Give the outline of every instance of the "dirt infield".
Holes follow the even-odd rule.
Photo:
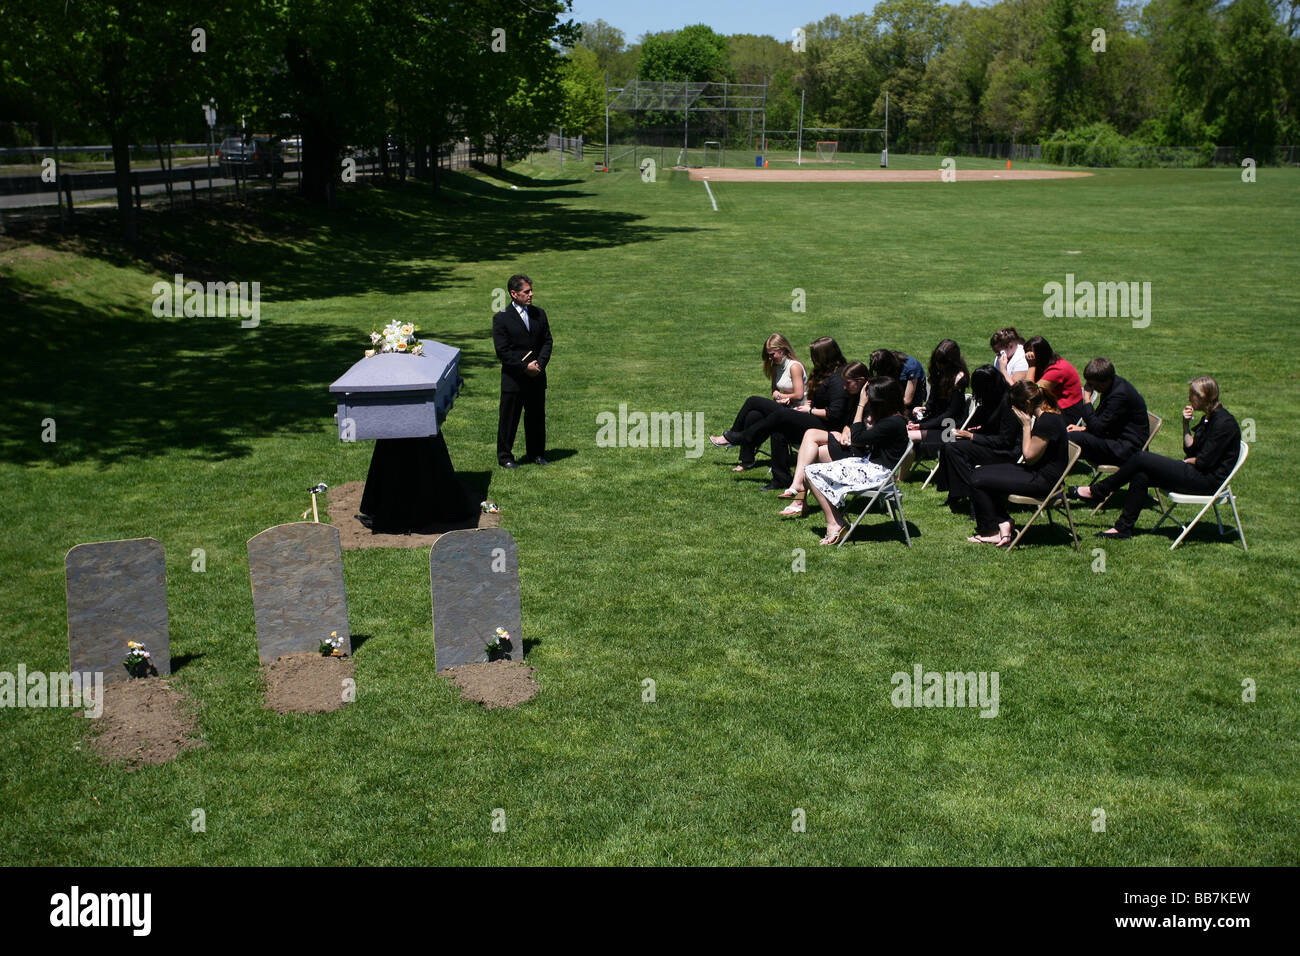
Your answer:
[[[823,169],[691,168],[689,172],[691,181],[705,180],[716,182],[941,182],[942,171],[938,169],[926,170],[912,170],[868,169],[846,170]],[[965,169],[957,168],[956,182],[985,181],[1041,180],[1087,177],[1094,174],[1086,172],[1016,169]]]

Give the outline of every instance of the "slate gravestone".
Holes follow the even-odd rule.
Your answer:
[[[511,640],[503,659],[522,661],[523,654],[517,547],[512,536],[503,528],[458,530],[443,533],[432,546],[430,562],[436,670],[486,660],[485,648],[500,626],[509,632]]]
[[[339,530],[331,525],[309,522],[297,522],[272,527],[251,538],[247,542],[259,657],[261,663],[273,662],[278,656],[319,652],[320,644],[334,632],[342,639],[341,652],[350,655],[351,649]]]
[[[67,551],[65,567],[71,671],[102,672],[104,683],[128,680],[129,676],[124,663],[128,641],[144,642],[159,676],[171,674],[164,546],[152,537],[81,544]]]

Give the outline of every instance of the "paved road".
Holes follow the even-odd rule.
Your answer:
[[[16,210],[25,208],[52,207],[57,206],[57,193],[52,189],[46,192],[5,195],[0,195],[0,208]],[[74,207],[83,203],[116,199],[116,188],[77,189],[74,185],[73,194]],[[166,194],[166,184],[141,185],[140,192],[142,196],[149,195]],[[236,180],[213,176],[212,184],[214,189],[233,186]],[[189,194],[189,183],[188,179],[173,184],[180,194]],[[196,179],[201,199],[208,186],[207,178]],[[287,180],[281,178],[280,187],[297,188],[297,179]],[[255,184],[269,185],[269,180],[251,180]]]

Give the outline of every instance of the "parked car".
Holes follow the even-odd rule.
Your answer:
[[[223,177],[232,177],[237,174],[242,177],[264,177],[274,169],[276,177],[281,175],[283,170],[283,160],[268,139],[253,138],[246,143],[239,137],[229,137],[223,140],[219,148],[218,159]]]

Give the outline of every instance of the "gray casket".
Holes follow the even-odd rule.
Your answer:
[[[438,434],[462,383],[458,368],[461,350],[425,338],[422,355],[383,353],[361,359],[329,387],[338,398],[336,422],[343,441],[374,439],[424,437]]]

